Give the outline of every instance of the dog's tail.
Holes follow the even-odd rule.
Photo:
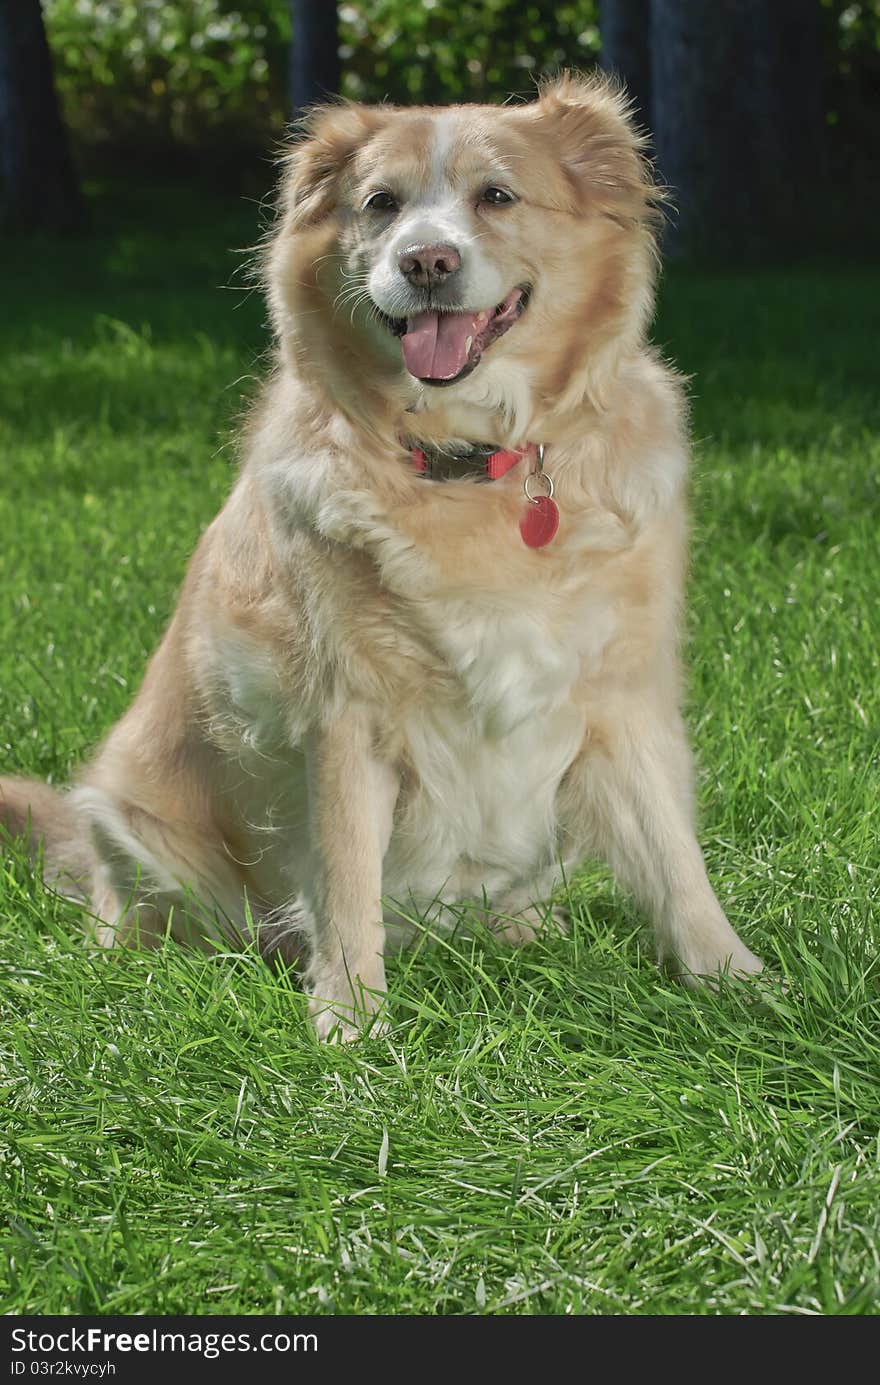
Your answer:
[[[0,778],[0,828],[5,827],[11,838],[21,838],[30,857],[41,861],[45,882],[60,894],[83,901],[87,900],[95,859],[87,823],[79,816],[67,795],[38,781],[16,778]]]

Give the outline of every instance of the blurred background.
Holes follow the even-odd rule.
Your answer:
[[[372,102],[429,103],[496,101],[533,94],[537,78],[565,66],[614,69],[626,80],[643,125],[650,131],[660,176],[673,188],[678,210],[665,247],[671,255],[734,260],[794,255],[845,246],[848,252],[872,250],[879,203],[876,159],[880,141],[880,0],[531,0],[344,0],[61,0],[0,0],[0,192],[4,224],[18,228],[77,227],[100,194],[100,181],[138,172],[156,178],[197,178],[217,189],[261,197],[271,183],[271,155],[295,112],[328,92]]]

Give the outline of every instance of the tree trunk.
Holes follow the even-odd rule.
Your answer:
[[[600,27],[601,45],[600,58],[602,69],[621,77],[634,104],[634,112],[640,124],[648,130],[651,124],[651,0],[600,0]]]
[[[338,93],[340,85],[340,68],[338,52],[338,20],[335,0],[290,0],[292,35],[290,58],[290,76],[291,102],[295,118],[299,117],[311,104]]]
[[[676,254],[748,260],[803,241],[821,201],[823,129],[820,83],[819,0],[719,0],[652,0],[652,114],[659,176],[671,187],[678,210],[666,245]]]
[[[0,223],[6,229],[37,230],[70,230],[81,224],[83,208],[54,87],[50,55],[39,0],[0,0]]]

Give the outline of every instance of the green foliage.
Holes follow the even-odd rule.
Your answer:
[[[827,56],[825,97],[826,119],[830,127],[842,137],[834,140],[838,154],[849,160],[855,152],[858,162],[864,160],[867,166],[863,171],[874,181],[873,170],[880,131],[880,0],[822,0],[824,14]]]
[[[287,120],[287,63],[291,12],[285,0],[177,0],[45,0],[45,13],[58,84],[69,124],[81,145],[214,147],[229,153],[243,146],[265,151]],[[537,0],[525,6],[518,0],[483,0],[480,4],[443,0],[354,0],[339,7],[343,93],[357,99],[438,102],[505,99],[511,92],[530,93],[535,76],[563,65],[589,66],[598,52],[597,0]]]
[[[288,120],[287,65],[292,20],[287,0],[50,0],[43,1],[58,83],[67,118],[81,149],[98,146],[141,151],[151,146],[207,151],[228,160],[243,150],[265,153]],[[343,94],[359,100],[440,103],[474,100],[502,100],[512,93],[529,95],[538,76],[564,66],[589,67],[600,55],[599,0],[343,0],[338,9]],[[864,130],[871,123],[880,72],[880,0],[822,0],[827,50],[826,106],[830,125]]]
[[[876,52],[880,47],[880,0],[822,0],[823,8],[829,11],[836,25],[841,56],[841,62],[845,63],[851,56],[872,49]]]
[[[272,133],[283,130],[286,104],[285,62],[290,35],[289,12],[284,0],[261,3],[235,0],[43,0],[58,87],[70,126],[80,142],[128,147],[221,144],[265,146]]]
[[[383,99],[440,104],[459,101],[503,100],[511,93],[531,94],[536,77],[564,66],[589,67],[599,52],[598,0],[535,0],[527,5],[518,0],[479,0],[479,4],[456,0],[377,0],[373,3],[342,3],[339,9],[345,93],[371,102]]]
[[[228,162],[244,151],[266,153],[289,118],[287,72],[292,10],[286,0],[70,0],[43,0],[59,90],[80,151],[108,147],[128,151],[188,149]],[[438,103],[475,100],[495,101],[533,91],[536,77],[564,66],[589,67],[600,56],[599,0],[375,0],[343,0],[338,9],[343,94],[361,100]],[[880,0],[822,0],[826,49],[826,103],[829,125],[863,133],[869,145],[880,67]]]

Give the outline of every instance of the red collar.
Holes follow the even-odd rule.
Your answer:
[[[560,521],[559,509],[553,498],[554,487],[552,478],[544,469],[544,447],[529,443],[521,449],[500,449],[487,454],[476,447],[466,458],[452,459],[467,462],[481,461],[485,480],[498,480],[524,459],[529,457],[534,463],[534,468],[523,477],[523,490],[527,503],[519,524],[520,535],[524,544],[533,549],[543,548],[551,542],[557,533]],[[405,443],[409,452],[412,466],[416,472],[427,479],[444,479],[434,475],[434,468],[425,449]]]
[[[486,480],[496,480],[502,477],[525,457],[533,458],[537,456],[537,448],[535,444],[530,443],[520,449],[499,449],[482,458]],[[413,468],[421,475],[426,477],[430,475],[427,451],[413,445],[409,450]]]

